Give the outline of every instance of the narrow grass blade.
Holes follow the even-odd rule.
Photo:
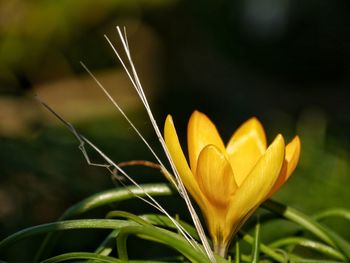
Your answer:
[[[331,209],[323,211],[313,216],[312,218],[318,221],[326,218],[333,217],[337,217],[345,219],[349,221],[350,221],[350,210],[339,208],[334,208],[336,209]]]
[[[327,244],[333,247],[338,249],[344,255],[347,260],[350,260],[350,244],[343,238],[335,232],[327,227],[319,223],[313,219],[299,211],[293,208],[284,205],[272,200],[267,200],[263,205],[263,207],[289,220],[298,224],[307,230],[312,233]]]
[[[154,241],[167,245],[177,250],[186,257],[192,262],[210,263],[211,262],[206,255],[196,250],[181,236],[173,232],[167,230],[152,226],[131,226],[122,228],[117,238],[117,243],[122,244],[123,250],[121,249],[122,255],[118,254],[125,257],[121,259],[127,260],[127,254],[124,254],[124,250],[126,247],[126,240],[128,236],[132,234],[140,236],[142,238],[150,238]],[[221,257],[217,256],[216,261],[220,263],[227,263],[227,261]],[[120,252],[119,248],[117,252]]]
[[[180,235],[176,233],[150,225],[141,225],[132,221],[105,219],[85,219],[83,220],[73,220],[63,221],[41,225],[22,230],[12,235],[0,242],[0,251],[13,244],[25,238],[32,237],[30,236],[56,231],[61,231],[73,229],[119,229],[118,241],[126,243],[127,236],[131,234],[138,235],[143,238],[158,242],[166,245],[176,250],[189,259],[195,262],[210,262],[206,255],[200,251],[196,250]],[[217,262],[228,262],[222,258],[218,257]],[[122,241],[124,237],[125,241]]]
[[[56,256],[42,261],[41,263],[55,263],[67,261],[76,260],[92,260],[92,262],[111,263],[122,263],[126,262],[115,258],[94,253],[84,252],[74,252],[72,253],[67,253]]]
[[[87,212],[98,207],[104,206],[113,203],[115,203],[130,199],[134,199],[137,196],[145,197],[146,193],[153,196],[168,196],[173,194],[171,187],[166,184],[145,184],[140,186],[142,186],[142,190],[138,187],[134,186],[130,186],[121,188],[116,188],[95,194],[83,200],[69,208],[60,218],[59,220],[64,220],[72,218]]]
[[[146,193],[153,196],[168,196],[173,194],[172,189],[166,184],[146,184],[141,186],[143,190],[136,186],[131,186],[120,188],[116,188],[98,193],[91,196],[83,200],[67,209],[64,213],[58,220],[60,221],[74,218],[82,214],[99,207],[114,203],[120,202],[125,200],[132,199],[136,198],[137,195],[142,197],[146,195]],[[54,242],[54,237],[57,233],[49,233],[45,238],[35,257],[35,261],[39,260],[47,255],[51,249]]]
[[[0,251],[13,244],[25,238],[32,237],[30,236],[52,232],[68,230],[75,229],[120,229],[124,227],[136,225],[136,223],[131,221],[120,220],[104,219],[80,219],[78,220],[72,220],[62,221],[40,225],[24,229],[6,238],[0,242]]]
[[[324,255],[334,259],[345,261],[346,259],[342,254],[333,248],[322,243],[301,237],[287,237],[289,238],[285,238],[272,242],[274,243],[272,243],[268,245],[273,248],[277,248],[292,245],[296,245],[308,248],[316,251]]]
[[[113,230],[97,248],[96,247],[95,253],[99,254],[100,255],[108,256],[112,251],[114,246],[115,246],[115,241],[117,236],[119,232],[118,228],[117,230]]]
[[[164,227],[172,229],[176,229],[176,227],[170,219],[165,216],[161,215],[151,214],[148,214],[144,215],[139,216],[144,219],[146,221],[153,225]],[[177,220],[180,225],[190,234],[197,240],[201,240],[200,239],[196,230],[193,226],[181,220]]]
[[[42,261],[42,263],[55,263],[67,261],[78,260],[92,260],[89,262],[114,263],[125,263],[125,261],[118,259],[93,253],[85,252],[70,252],[72,253],[67,253],[56,256]],[[137,260],[131,260],[127,262],[130,263],[165,263],[161,261]]]
[[[251,263],[259,263],[260,253],[260,224],[259,219],[258,217],[257,222],[255,227],[254,240],[252,248],[252,258]]]
[[[235,237],[235,263],[240,263],[240,248],[239,241],[238,237]]]
[[[260,242],[260,244],[259,248],[261,252],[271,258],[277,262],[281,262],[282,263],[286,262],[286,259],[282,254],[278,253],[272,248]],[[240,231],[240,234],[242,234],[242,240],[253,246],[255,241],[254,237],[242,231]]]

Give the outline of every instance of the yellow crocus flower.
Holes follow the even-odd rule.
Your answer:
[[[239,127],[225,146],[215,126],[205,114],[195,111],[190,118],[188,125],[187,136],[189,159],[189,165],[186,159],[180,144],[171,115],[166,118],[164,133],[164,139],[175,166],[186,188],[198,204],[205,218],[209,232],[213,241],[214,251],[225,257],[231,240],[238,230],[263,201],[270,197],[288,178],[294,170],[298,162],[300,153],[300,141],[298,135],[286,146],[282,135],[277,135],[273,142],[267,147],[265,132],[260,122],[254,116]]]

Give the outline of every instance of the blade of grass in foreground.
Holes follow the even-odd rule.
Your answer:
[[[131,186],[120,188],[116,188],[104,191],[93,195],[81,201],[67,209],[64,213],[58,220],[58,221],[70,219],[74,218],[93,209],[110,204],[119,202],[130,199],[136,198],[136,196],[143,197],[147,194],[154,196],[168,196],[173,194],[172,190],[170,186],[166,184],[146,184],[141,186],[143,190],[136,186]],[[36,254],[34,261],[36,262],[49,254],[52,248],[54,241],[56,233],[49,233],[45,238]]]
[[[133,221],[141,223],[141,225],[145,225],[145,222],[152,225],[164,227],[176,230],[177,229],[173,222],[167,217],[163,215],[152,214],[148,214],[137,216],[126,212],[120,211],[112,211],[108,213],[107,217],[111,218],[115,216],[116,217],[124,217],[133,220]],[[103,255],[108,255],[111,253],[112,249],[115,245],[115,241],[118,234],[119,234],[119,230],[113,230],[106,238],[94,252]],[[193,226],[181,220],[177,219],[177,222],[191,235],[197,240],[199,240],[198,234]],[[143,222],[138,220],[144,220]],[[88,261],[91,263],[92,261]]]
[[[91,262],[114,263],[125,263],[125,261],[118,259],[93,253],[85,252],[70,252],[72,253],[67,253],[56,256],[42,261],[42,263],[55,263],[74,260],[91,260]],[[138,260],[129,260],[128,263],[163,263],[165,262],[157,261],[152,261],[146,260],[148,261]]]
[[[323,211],[313,216],[312,218],[318,221],[326,218],[333,217],[337,217],[345,219],[349,221],[350,221],[350,210],[339,208],[333,208],[335,209],[331,209]]]
[[[86,212],[99,207],[113,203],[120,202],[126,200],[135,198],[138,196],[143,197],[147,194],[154,196],[168,196],[173,194],[172,190],[170,186],[166,184],[146,184],[141,186],[142,190],[138,187],[134,186],[130,186],[121,188],[117,188],[101,192],[93,195],[83,200],[69,208],[58,220],[64,220],[68,219],[73,218]]]
[[[72,260],[93,260],[92,262],[111,263],[123,263],[124,261],[114,258],[94,253],[84,252],[74,252],[70,253],[67,253],[56,256],[42,261],[41,263],[54,263],[67,261]]]
[[[259,249],[261,252],[262,253],[271,258],[277,262],[281,262],[282,263],[286,262],[286,257],[280,253],[277,252],[272,248],[260,242],[259,245]],[[253,246],[255,241],[254,237],[242,231],[238,232],[242,235],[242,240],[243,240],[252,246]],[[250,259],[251,262],[251,257],[249,257]]]
[[[343,238],[335,232],[327,227],[319,223],[313,219],[299,211],[293,208],[284,205],[272,200],[267,200],[263,205],[263,207],[291,221],[296,223],[312,233],[320,239],[333,247],[338,249],[344,255],[347,260],[350,260],[350,244]]]
[[[236,235],[235,240],[235,263],[240,263],[240,247],[238,238]]]
[[[210,263],[209,259],[207,258],[205,254],[199,252],[191,247],[186,240],[179,235],[173,232],[163,229],[158,228],[153,226],[142,226],[131,226],[122,228],[117,238],[117,244],[118,254],[121,259],[127,261],[128,259],[126,245],[127,237],[132,234],[135,235],[140,235],[141,238],[146,237],[146,239],[152,238],[151,240],[164,244],[177,250],[186,257],[192,262],[197,262]],[[223,258],[220,262],[226,262]]]
[[[30,236],[41,234],[58,231],[62,231],[74,229],[119,229],[123,227],[131,226],[136,224],[135,222],[122,220],[104,219],[81,219],[77,220],[72,220],[62,221],[40,225],[24,229],[15,233],[12,235],[4,239],[0,243],[0,251],[4,250],[7,247],[25,238],[32,237]]]
[[[55,231],[60,231],[72,229],[119,229],[120,231],[118,235],[118,246],[123,246],[123,242],[125,243],[128,235],[132,234],[141,236],[166,245],[176,250],[189,259],[194,262],[210,262],[206,255],[196,250],[180,235],[173,232],[150,225],[148,226],[140,225],[132,221],[105,219],[86,219],[84,220],[73,220],[63,221],[41,225],[25,229],[14,234],[0,242],[0,251],[22,239],[35,235]],[[217,257],[217,262],[227,262],[225,259]]]
[[[119,230],[113,230],[105,239],[95,250],[95,254],[96,253],[100,255],[108,256],[112,251],[115,245],[115,240],[119,232]]]
[[[275,248],[282,247],[290,245],[296,245],[304,247],[311,249],[331,258],[339,260],[345,261],[346,259],[342,254],[333,248],[322,243],[311,240],[301,237],[287,237],[289,238],[285,238],[278,240],[277,240],[268,245],[273,248]]]
[[[251,263],[257,263],[259,262],[260,248],[260,224],[259,219],[258,217],[257,222],[255,228],[254,238],[254,242],[252,248],[252,258]]]

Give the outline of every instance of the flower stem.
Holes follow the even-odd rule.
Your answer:
[[[221,256],[221,257],[226,258],[227,255],[228,245],[223,243],[215,242],[214,243],[214,252]]]

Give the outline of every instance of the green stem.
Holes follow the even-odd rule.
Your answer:
[[[259,219],[258,217],[257,222],[255,228],[254,242],[252,248],[252,259],[251,263],[257,263],[259,262],[260,248],[260,226]]]
[[[145,185],[141,185],[142,190],[136,186],[131,186],[120,188],[116,188],[101,192],[93,195],[81,201],[67,209],[63,215],[57,220],[59,221],[74,218],[93,209],[113,203],[121,202],[122,201],[139,197],[145,197],[146,193],[152,196],[168,196],[173,193],[171,187],[166,184],[147,184]],[[56,235],[55,233],[51,233],[46,236],[39,249],[35,257],[34,262],[36,262],[50,253],[54,243]]]
[[[20,231],[12,235],[0,242],[0,251],[4,249],[8,246],[22,239],[33,235],[51,232],[54,231],[60,231],[72,229],[119,229],[118,240],[122,242],[120,246],[123,246],[123,241],[126,245],[126,237],[130,234],[138,235],[142,238],[149,239],[169,246],[178,251],[194,262],[209,262],[209,260],[206,256],[201,246],[193,243],[191,244],[179,234],[163,229],[150,225],[140,225],[132,221],[105,219],[84,219],[82,220],[72,220],[56,222],[33,227]],[[227,263],[227,261],[220,257],[216,257],[218,263]],[[121,258],[127,259],[127,255],[122,253]],[[126,246],[123,247],[124,251],[126,251]]]
[[[122,244],[118,248],[118,255],[124,260],[128,260],[126,252],[126,241],[127,237],[131,234],[150,237],[152,238],[152,240],[172,247],[177,250],[191,261],[194,262],[206,262],[210,263],[209,259],[205,255],[202,250],[197,250],[188,243],[184,238],[177,234],[169,231],[152,226],[129,226],[131,227],[126,227],[121,230],[117,238],[118,244]]]
[[[240,263],[240,247],[238,237],[235,237],[235,263]]]
[[[260,242],[260,251],[278,262],[285,262],[285,257],[278,253],[268,246]],[[241,231],[239,232],[242,234],[242,238],[243,240],[251,245],[253,245],[255,241],[254,239],[255,238],[250,235]]]
[[[41,263],[54,263],[66,261],[71,260],[92,260],[92,262],[111,263],[125,263],[125,261],[102,255],[100,255],[95,253],[83,252],[73,252],[71,253],[67,253],[50,258],[42,261]]]
[[[343,255],[333,248],[331,247],[315,241],[300,237],[287,237],[289,238],[284,238],[273,242],[268,246],[275,248],[282,247],[290,245],[297,245],[309,248],[319,252],[335,259],[344,260],[346,259]]]
[[[225,258],[227,255],[228,248],[228,244],[220,243],[216,243],[214,240],[213,244],[213,248],[215,253],[216,253],[222,257]]]
[[[112,252],[114,245],[115,240],[117,236],[119,233],[119,229],[115,230],[113,230],[105,239],[95,250],[95,253],[102,255],[107,256]]]
[[[312,233],[326,243],[330,245],[335,248],[338,248],[346,258],[348,260],[350,260],[350,244],[343,238],[333,231],[327,227],[319,223],[308,216],[297,210],[293,208],[284,205],[272,200],[267,200],[263,205],[263,207],[289,220],[298,224]]]
[[[125,261],[118,259],[101,255],[93,253],[85,252],[70,252],[72,253],[67,253],[56,256],[42,261],[42,263],[56,263],[65,261],[80,260],[91,260],[91,262],[113,263],[125,263]],[[163,263],[165,262],[157,261],[151,261],[135,260],[131,260],[127,262],[130,263]]]
[[[124,227],[131,226],[135,225],[136,223],[129,221],[122,220],[102,219],[82,219],[78,220],[72,220],[62,221],[40,225],[21,230],[6,238],[0,242],[0,251],[18,241],[31,236],[46,233],[57,231],[61,231],[75,229],[119,229]]]
[[[141,225],[150,225],[150,223],[145,220],[141,217],[128,212],[122,211],[110,211],[106,216],[108,219],[121,217],[122,218],[128,219],[137,223]]]
[[[145,215],[141,215],[140,217],[144,219],[146,221],[153,225],[175,229],[177,229],[173,222],[166,216],[162,215],[147,214]],[[186,231],[188,233],[195,239],[199,242],[200,239],[196,230],[193,226],[184,221],[178,219],[177,221]]]
[[[146,184],[139,187],[135,186],[129,186],[121,188],[116,188],[101,192],[93,195],[83,200],[69,208],[58,220],[64,220],[72,218],[87,212],[98,207],[127,200],[132,199],[139,197],[144,197],[148,194],[154,197],[157,196],[168,196],[174,194],[170,186],[166,184]]]
[[[318,221],[321,220],[325,218],[332,217],[340,217],[350,221],[350,211],[345,209],[340,208],[336,208],[334,209],[330,209],[319,213],[313,216],[313,220],[314,219]]]

